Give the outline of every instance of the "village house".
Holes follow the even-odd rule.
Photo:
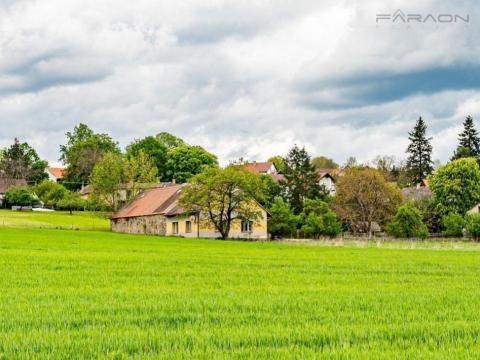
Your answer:
[[[333,196],[336,194],[336,190],[335,179],[333,175],[333,170],[329,169],[318,170],[319,178],[319,182],[320,186],[322,186],[329,195]]]
[[[47,170],[48,178],[51,181],[59,183],[63,181],[64,173],[64,169],[60,167],[49,167],[45,170]]]
[[[148,189],[141,193],[130,203],[116,213],[111,218],[111,231],[116,232],[142,234],[176,236],[195,238],[219,238],[220,234],[210,221],[206,220],[204,216],[185,213],[178,202],[182,190],[187,184],[164,183],[154,188]],[[267,239],[267,211],[254,201],[254,206],[258,206],[261,213],[260,219],[256,221],[243,221],[237,220],[233,222],[229,235],[230,238]]]

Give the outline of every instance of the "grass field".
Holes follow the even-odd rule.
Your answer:
[[[104,213],[82,212],[75,212],[71,215],[67,212],[60,211],[50,212],[25,212],[6,210],[0,210],[0,226],[9,227],[36,228],[76,229],[85,230],[109,230],[109,221]]]
[[[397,249],[380,247],[318,246],[166,238],[125,235],[102,232],[14,229],[0,228],[0,358],[11,359],[52,358],[56,359],[95,358],[239,358],[400,358],[476,358],[480,352],[480,253],[475,245],[468,250]]]

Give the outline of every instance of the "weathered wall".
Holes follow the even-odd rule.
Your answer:
[[[148,216],[127,218],[111,219],[111,231],[118,232],[136,234],[162,235],[166,235],[166,218],[162,215],[152,215]]]

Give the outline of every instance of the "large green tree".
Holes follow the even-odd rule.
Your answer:
[[[433,195],[433,200],[441,215],[446,215],[450,213],[456,213],[463,215],[472,207],[480,202],[480,168],[475,158],[463,158],[452,161],[441,167],[430,177],[429,187]]]
[[[26,142],[21,142],[17,139],[15,139],[14,144],[2,151],[2,156],[0,160],[0,177],[11,179],[24,179],[31,183],[35,183],[40,182],[44,179],[49,178],[45,170],[47,166],[47,161],[41,160],[35,150]]]
[[[167,132],[162,132],[158,134],[157,133],[156,137],[159,142],[169,150],[178,147],[186,145],[189,145],[184,142],[184,140],[171,134]]]
[[[480,161],[480,139],[479,134],[474,125],[473,119],[469,114],[466,118],[463,124],[464,128],[461,134],[460,133],[458,138],[459,142],[458,146],[453,156],[452,160],[468,157],[472,157]]]
[[[413,130],[409,134],[410,143],[408,146],[407,151],[408,157],[406,163],[409,179],[411,184],[418,184],[433,172],[433,162],[431,158],[432,150],[432,146],[430,143],[431,139],[426,136],[427,126],[422,117],[419,117]]]
[[[112,153],[121,154],[118,145],[108,134],[96,133],[85,124],[82,123],[74,128],[73,132],[66,132],[67,143],[60,146],[60,159],[66,167],[63,184],[70,189],[76,189],[80,188],[82,184],[88,183],[89,178],[96,163],[107,153]]]
[[[284,236],[293,237],[295,234],[298,217],[294,215],[288,203],[283,200],[283,199],[279,197],[274,200],[273,204],[269,208],[270,218],[268,221],[268,232],[270,233],[272,238]]]
[[[45,205],[52,207],[56,207],[57,203],[63,198],[65,197],[68,191],[63,185],[49,180],[43,180],[41,183],[34,186],[33,190],[35,193]]]
[[[299,214],[303,209],[303,204],[305,199],[310,198],[325,197],[326,195],[322,192],[322,188],[319,184],[319,175],[312,163],[309,155],[306,150],[295,145],[288,153],[284,162],[284,179],[281,183],[285,188],[286,197],[291,207],[295,214]]]
[[[335,169],[339,167],[339,166],[333,159],[323,156],[319,156],[312,159],[312,163],[315,167],[317,169]]]
[[[128,201],[135,197],[143,190],[144,190],[146,185],[159,182],[157,174],[158,172],[157,168],[149,157],[141,150],[134,156],[130,156],[125,159],[123,171],[123,183],[125,184],[127,192],[127,199]]]
[[[262,190],[262,182],[258,176],[245,171],[236,166],[230,166],[224,169],[213,167],[205,169],[205,171],[197,175],[192,178],[189,186],[185,186],[180,199],[180,203],[187,212],[199,214],[199,220],[211,223],[220,234],[223,240],[228,237],[231,227],[233,221],[237,220],[256,221],[261,217],[261,211],[255,202],[260,200],[263,195]]]
[[[216,156],[208,152],[199,146],[182,145],[182,146],[175,147],[168,151],[167,170],[165,181],[170,181],[174,180],[178,183],[184,183],[190,180],[193,176],[202,172],[205,168],[218,166],[218,164]]]
[[[167,163],[167,146],[158,139],[160,138],[153,136],[148,136],[144,138],[139,140],[135,140],[134,142],[127,146],[127,157],[130,158],[138,156],[140,152],[143,152],[154,164],[157,169],[157,174],[161,179],[165,179],[168,176],[166,175],[167,169],[166,167]]]

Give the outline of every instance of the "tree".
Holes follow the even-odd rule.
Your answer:
[[[318,199],[306,199],[305,202],[303,211],[301,215],[302,231],[308,236],[315,238],[317,238],[323,235],[332,237],[337,235],[341,232],[341,227],[337,220],[335,213],[331,211],[327,203]]]
[[[324,192],[319,184],[319,175],[310,160],[310,157],[306,150],[295,145],[289,152],[285,158],[284,177],[281,183],[286,189],[286,196],[295,214],[300,214],[303,208],[303,203],[305,199],[310,198],[326,197],[326,193]]]
[[[142,185],[154,183],[158,182],[157,172],[157,168],[150,159],[141,149],[135,156],[130,156],[125,160],[123,170],[123,182],[125,183],[128,193],[127,200],[130,200],[139,194],[143,187]]]
[[[170,181],[174,180],[179,183],[183,183],[189,181],[193,176],[202,172],[205,168],[217,166],[218,164],[216,156],[197,146],[182,145],[174,148],[168,151],[167,170],[166,180]]]
[[[278,197],[282,197],[283,190],[281,185],[277,181],[273,180],[270,175],[261,174],[260,178],[263,184],[262,188],[263,188],[264,193],[262,205],[263,205],[267,208],[270,208]]]
[[[166,174],[167,152],[167,147],[156,137],[152,136],[148,136],[140,140],[135,140],[134,142],[127,146],[126,150],[127,158],[130,158],[138,156],[140,152],[143,152],[154,164],[157,169],[157,175],[162,179],[166,178]]]
[[[295,233],[297,221],[297,217],[293,213],[288,204],[282,198],[278,197],[269,208],[270,218],[268,222],[268,230],[271,235],[273,239],[280,236],[291,236]]]
[[[332,159],[328,158],[324,156],[319,156],[312,159],[312,161],[313,167],[314,165],[317,170],[320,169],[335,169],[339,167],[339,165]]]
[[[344,165],[344,168],[351,168],[362,167],[362,165],[357,161],[356,157],[352,156],[348,157]]]
[[[0,177],[11,179],[24,179],[31,183],[39,182],[49,177],[45,171],[48,163],[45,161],[40,159],[36,151],[26,142],[21,143],[18,139],[15,139],[14,144],[2,151],[2,156],[0,162]]]
[[[119,199],[119,190],[123,179],[124,161],[120,154],[113,153],[107,153],[100,159],[93,169],[90,179],[90,183],[93,189],[94,196],[98,197],[107,203],[112,210],[117,210]]]
[[[459,144],[453,156],[452,160],[467,157],[472,157],[480,161],[480,139],[479,134],[474,125],[473,119],[469,114],[466,118],[463,124],[464,128],[463,132],[459,134]]]
[[[479,213],[476,213],[472,214],[467,214],[465,217],[465,227],[467,235],[475,239],[476,240],[480,239],[480,215]]]
[[[36,205],[40,203],[39,198],[34,195],[28,187],[22,186],[17,187],[11,187],[5,194],[5,202],[10,206],[31,206]]]
[[[386,230],[389,235],[400,238],[424,238],[428,236],[428,231],[427,226],[423,223],[422,218],[421,212],[410,203],[406,203],[398,208],[398,210],[396,214],[389,224],[386,226]]]
[[[336,195],[332,201],[332,206],[335,212],[340,219],[350,225],[350,229],[354,229],[360,224],[364,224],[370,236],[373,234],[372,223],[384,224],[394,215],[402,200],[401,192],[393,185],[385,181],[382,175],[376,169],[362,168],[352,168],[347,170],[345,174],[338,179],[336,186]]]
[[[380,171],[387,181],[397,182],[400,176],[401,168],[398,164],[394,156],[383,155],[385,156],[377,156],[373,161],[373,165],[376,169]]]
[[[235,166],[230,166],[224,169],[211,167],[193,177],[189,186],[184,186],[180,199],[180,203],[187,212],[198,214],[201,221],[206,221],[212,224],[224,240],[228,237],[232,223],[234,220],[256,221],[261,217],[261,212],[255,202],[261,199],[262,195],[262,184],[260,178]]]
[[[457,213],[463,216],[470,208],[480,202],[480,168],[477,162],[474,158],[464,158],[452,161],[441,167],[430,178],[429,188],[432,192],[434,201],[439,211],[442,215],[446,215],[450,213]]]
[[[406,151],[408,155],[406,165],[411,184],[418,184],[433,172],[433,163],[431,157],[432,149],[432,145],[430,144],[431,138],[427,138],[426,135],[427,126],[422,117],[419,117],[413,130],[409,134],[410,143]]]
[[[82,199],[80,194],[77,192],[69,192],[57,203],[57,207],[63,210],[65,210],[69,211],[70,215],[72,215],[74,210],[83,210],[85,207],[87,203],[84,199]]]
[[[284,168],[284,161],[283,157],[282,157],[278,155],[271,157],[266,161],[273,163],[278,171],[281,172],[283,172]]]
[[[158,134],[157,133],[156,137],[159,141],[161,145],[165,146],[167,150],[170,150],[174,148],[182,146],[187,145],[182,139],[175,136],[167,132],[162,132]]]
[[[64,186],[58,183],[47,180],[45,180],[38,184],[33,187],[34,192],[44,204],[48,206],[55,207],[59,201],[65,197],[68,191]]]
[[[465,222],[464,218],[460,215],[456,213],[449,213],[451,214],[445,215],[442,219],[442,224],[444,228],[443,235],[446,236],[454,236],[458,237],[463,235],[463,230],[465,226]]]
[[[81,185],[87,183],[95,165],[106,153],[112,153],[121,154],[117,143],[107,134],[99,134],[95,133],[86,125],[82,123],[75,127],[73,132],[67,132],[67,144],[60,146],[60,159],[66,166],[63,184],[71,189],[79,189]]]

